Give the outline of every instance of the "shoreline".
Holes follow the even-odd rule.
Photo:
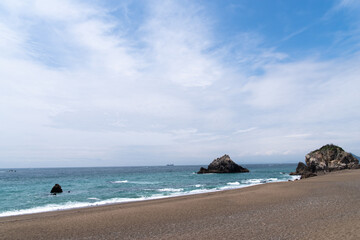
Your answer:
[[[156,200],[179,197],[211,193],[216,192],[236,190],[255,186],[260,185],[272,183],[286,182],[291,181],[300,180],[300,175],[289,176],[293,179],[281,180],[265,182],[261,182],[247,185],[227,186],[222,187],[219,189],[200,189],[194,190],[187,192],[174,193],[169,195],[153,196],[141,198],[128,199],[121,201],[111,201],[114,199],[108,199],[97,202],[90,203],[88,202],[76,202],[69,206],[65,204],[54,206],[53,210],[33,210],[40,208],[42,209],[49,208],[48,205],[36,207],[28,209],[15,210],[6,212],[0,213],[0,219],[7,217],[27,215],[54,212],[72,210],[105,206],[112,205],[130,203]]]
[[[344,170],[298,181],[266,183],[243,188],[167,198],[65,210],[13,216],[0,218],[0,239],[90,239],[104,238],[109,239],[119,238],[126,239],[156,239],[160,238],[193,239],[235,238],[266,239],[293,238],[297,239],[304,238],[334,239],[339,238],[355,239],[360,233],[357,227],[360,223],[360,205],[357,201],[360,197],[358,190],[360,186],[360,170]]]

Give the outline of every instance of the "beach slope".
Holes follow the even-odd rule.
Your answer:
[[[360,170],[345,170],[299,181],[265,184],[241,189],[164,199],[62,211],[0,218],[0,239],[360,239]]]

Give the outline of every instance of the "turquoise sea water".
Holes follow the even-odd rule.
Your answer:
[[[83,207],[160,198],[239,188],[256,184],[271,182],[294,180],[296,177],[287,174],[296,169],[296,164],[257,164],[255,165],[242,165],[249,169],[251,173],[225,174],[195,174],[202,166],[119,167],[79,168],[52,168],[30,169],[16,169],[12,171],[8,169],[0,169],[0,217],[15,215]],[[64,193],[51,196],[50,191],[55,183],[61,184]]]

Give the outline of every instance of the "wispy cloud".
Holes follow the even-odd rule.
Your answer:
[[[32,161],[40,156],[45,156],[42,163],[64,159],[79,159],[73,161],[75,165],[82,165],[85,158],[95,165],[128,165],[124,159],[131,158],[131,151],[138,151],[145,158],[155,159],[163,153],[168,157],[172,154],[180,159],[212,158],[221,152],[238,156],[295,154],[328,141],[343,143],[355,149],[360,131],[358,121],[359,117],[359,56],[355,53],[342,57],[326,60],[312,56],[306,59],[293,59],[288,54],[264,43],[267,38],[258,31],[239,31],[230,39],[223,41],[215,34],[216,16],[208,15],[205,5],[192,1],[145,1],[139,7],[143,12],[142,18],[134,20],[130,10],[132,2],[123,2],[118,6],[108,6],[104,3],[73,1],[41,1],[29,2],[2,1],[0,21],[0,94],[1,130],[4,140],[0,142],[1,158],[17,161]],[[303,28],[288,35],[285,39],[294,38],[307,28]],[[146,160],[138,158],[138,164],[145,164]],[[160,158],[154,164],[168,161]]]
[[[360,5],[359,1],[355,0],[340,0],[337,6],[340,7],[349,7],[360,6]]]
[[[234,135],[235,134],[247,133],[253,131],[257,129],[257,127],[250,127],[252,128],[243,129],[235,131]]]
[[[144,36],[144,40],[148,48],[148,68],[153,70],[153,73],[163,81],[170,81],[181,86],[188,87],[205,87],[224,77],[224,71],[223,64],[217,60],[216,54],[211,51],[213,37],[211,31],[211,26],[208,19],[203,15],[201,7],[188,1],[192,8],[186,8],[178,2],[170,1],[164,1],[162,5],[154,4],[150,4],[150,9],[151,17],[146,23],[143,28]]]
[[[306,31],[309,27],[310,26],[305,26],[307,27],[303,27],[296,31],[291,33],[283,38],[282,41],[286,41]]]

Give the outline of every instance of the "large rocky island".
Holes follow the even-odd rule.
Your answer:
[[[249,172],[249,170],[237,164],[230,159],[229,155],[225,155],[221,157],[214,160],[213,161],[213,162],[209,164],[207,169],[202,167],[200,169],[197,174],[212,173],[240,173]]]
[[[359,160],[350,153],[346,152],[340,147],[332,144],[329,144],[324,146],[317,150],[311,152],[305,156],[305,165],[303,162],[299,162],[295,172],[289,173],[292,175],[301,175],[301,178],[306,178],[316,176],[319,174],[346,169],[355,169],[360,168],[359,164]]]

